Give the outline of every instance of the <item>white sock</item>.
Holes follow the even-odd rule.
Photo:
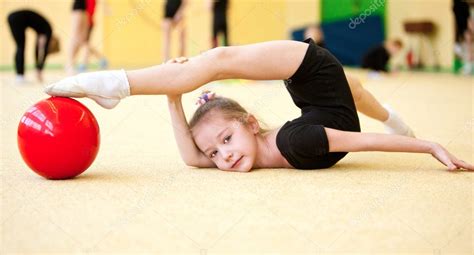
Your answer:
[[[87,97],[92,99],[105,108],[110,109],[115,107],[120,101],[123,98],[130,95],[130,86],[126,74],[124,70],[117,70],[113,71],[107,71],[84,73],[66,78],[50,85],[44,89],[44,92],[52,96],[73,97]]]
[[[24,75],[16,75],[16,76],[15,80],[16,84],[22,84],[26,83],[26,81]]]
[[[455,43],[454,48],[454,52],[456,56],[461,57],[463,56],[463,48],[461,44],[459,43]]]
[[[389,115],[388,119],[387,120],[382,123],[384,123],[386,132],[390,134],[395,134],[407,136],[412,137],[416,137],[411,129],[398,115],[388,104],[384,104],[383,107],[388,111]]]
[[[462,70],[462,74],[466,75],[470,75],[473,71],[473,63],[465,61]]]

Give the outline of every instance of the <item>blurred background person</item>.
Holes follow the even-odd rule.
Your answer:
[[[209,5],[212,12],[212,48],[219,46],[229,46],[228,28],[227,21],[227,12],[229,4],[229,0],[209,0]],[[218,39],[221,38],[221,40]]]
[[[388,63],[391,57],[395,55],[400,52],[403,47],[403,43],[398,39],[392,39],[386,41],[382,44],[370,49],[364,56],[362,63],[362,68],[366,68],[370,70],[379,72],[380,71],[384,72],[388,72]]]
[[[88,28],[86,37],[84,45],[84,55],[83,62],[79,65],[78,70],[79,72],[83,72],[87,70],[87,68],[89,61],[89,57],[96,57],[99,61],[99,69],[106,69],[108,66],[108,62],[104,55],[100,52],[92,45],[91,41],[91,37],[92,31],[94,27],[94,15],[97,3],[96,0],[86,0],[86,12],[87,16]]]
[[[321,25],[314,24],[312,25],[310,25],[305,29],[304,34],[304,39],[310,38],[314,40],[318,46],[325,48],[326,48],[326,45],[324,39],[324,34],[320,26]]]
[[[33,29],[37,34],[35,48],[35,59],[36,77],[39,82],[43,81],[42,71],[48,54],[59,51],[59,42],[53,35],[51,26],[47,19],[34,11],[30,10],[18,10],[9,14],[8,21],[9,26],[16,45],[15,60],[16,80],[19,84],[25,82],[24,74],[25,58],[24,51],[25,53],[26,29],[29,27]]]
[[[87,33],[89,28],[88,23],[86,9],[86,0],[74,0],[72,9],[71,20],[71,39],[67,55],[67,61],[65,66],[65,70],[68,75],[71,75],[75,73],[74,67],[75,65],[75,58],[80,48],[85,42],[87,37]]]
[[[472,46],[474,34],[474,22],[473,18],[470,13],[469,6],[468,2],[461,0],[454,0],[453,5],[453,10],[455,18],[455,29],[456,33],[455,38],[456,42],[455,51],[457,55],[459,55],[462,61],[462,73],[467,75],[470,74],[474,74],[474,55]],[[474,0],[472,3],[474,4]]]
[[[187,0],[167,0],[165,4],[165,15],[164,19],[162,23],[163,35],[163,51],[162,55],[165,61],[169,60],[171,55],[170,50],[170,46],[171,40],[172,30],[177,29],[179,34],[179,56],[185,56],[185,49],[186,31],[184,18],[184,14]]]

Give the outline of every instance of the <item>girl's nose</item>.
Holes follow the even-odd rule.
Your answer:
[[[229,152],[225,151],[224,153],[224,157],[226,161],[230,160],[231,159],[233,155],[232,152]]]

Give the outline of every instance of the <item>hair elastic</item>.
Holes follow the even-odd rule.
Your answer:
[[[214,98],[215,97],[215,93],[207,90],[202,92],[201,96],[198,97],[198,102],[197,100],[196,104],[201,105],[202,105],[208,102]]]

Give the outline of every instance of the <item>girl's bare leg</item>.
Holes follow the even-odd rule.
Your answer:
[[[411,129],[398,115],[397,113],[388,106],[382,106],[379,102],[370,92],[363,88],[359,80],[355,78],[350,76],[346,76],[356,105],[357,110],[367,116],[377,120],[381,122],[385,125],[386,132],[396,134],[414,137],[413,131]]]
[[[274,41],[243,46],[223,47],[215,48],[195,57],[191,58],[186,63],[176,64],[165,64],[127,72],[123,70],[107,71],[86,73],[69,77],[52,84],[45,88],[46,93],[53,96],[74,97],[89,97],[105,108],[113,108],[124,98],[131,95],[177,95],[192,91],[211,81],[234,78],[261,80],[276,80],[287,79],[293,75],[301,63],[308,47],[307,43],[292,41]]]
[[[212,49],[200,55],[191,58],[186,62],[182,64],[165,64],[127,72],[131,95],[148,94],[181,94],[192,91],[211,81],[217,80],[234,78],[258,80],[277,80],[286,79],[290,77],[294,74],[301,63],[306,52],[308,44],[294,41],[274,41],[242,46],[220,47]]]
[[[367,116],[380,121],[383,122],[387,120],[389,116],[388,112],[370,92],[363,88],[359,80],[353,77],[347,75],[346,77],[350,86],[351,91],[356,105],[357,110]]]

